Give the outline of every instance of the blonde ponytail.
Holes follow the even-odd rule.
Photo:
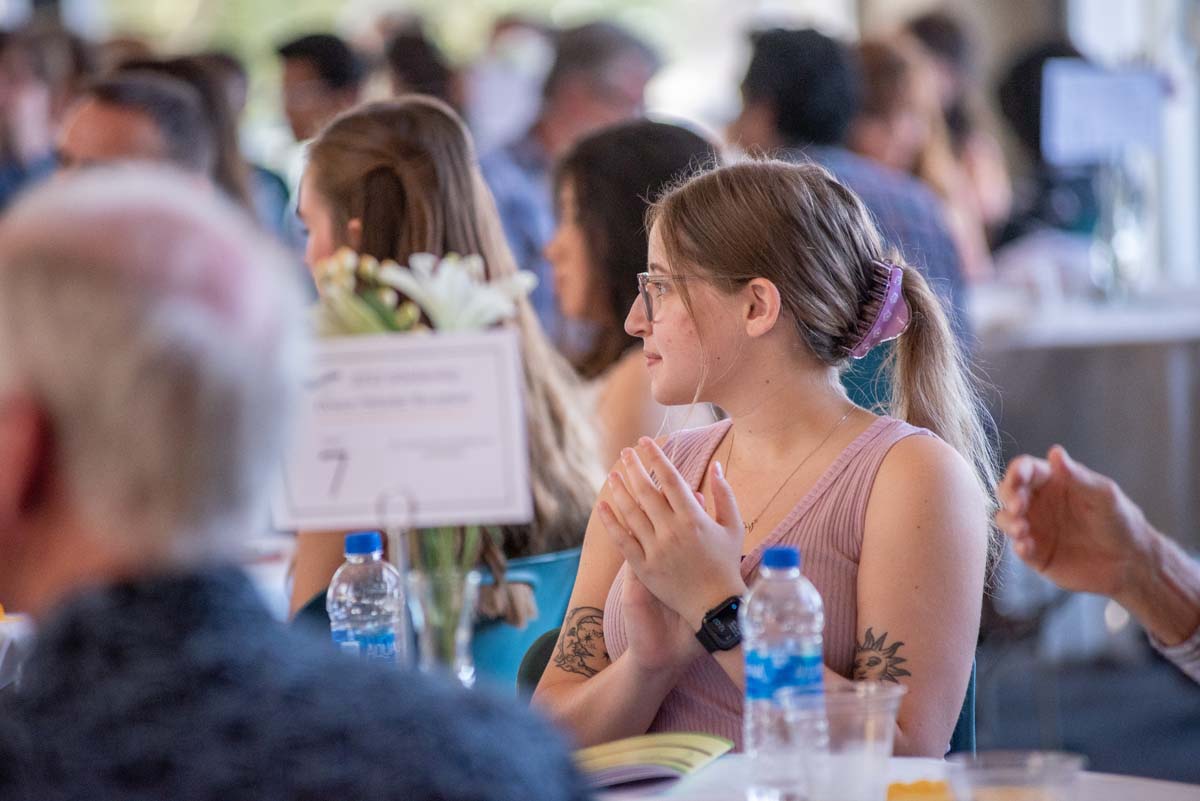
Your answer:
[[[975,388],[976,383],[939,298],[917,269],[906,267],[902,289],[910,314],[909,326],[896,341],[889,361],[892,388],[889,415],[934,432],[971,463],[989,505],[989,519],[993,510],[998,475],[996,450],[988,432],[989,416]],[[990,550],[991,557],[998,556],[1000,541],[993,535]]]

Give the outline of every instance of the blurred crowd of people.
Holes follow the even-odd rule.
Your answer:
[[[816,162],[860,196],[889,246],[924,275],[942,300],[960,343],[970,348],[964,287],[992,276],[991,248],[1042,227],[1084,230],[1093,218],[1086,175],[1061,175],[1039,159],[1040,67],[1050,57],[1080,57],[1066,44],[1046,44],[1019,58],[1000,86],[999,101],[1034,166],[1033,192],[1015,192],[987,107],[968,27],[946,13],[934,12],[911,21],[898,31],[849,44],[813,30],[769,29],[753,34],[741,88],[742,106],[718,142],[688,124],[646,120],[646,88],[663,64],[653,47],[625,28],[602,20],[560,30],[514,15],[496,20],[486,52],[473,65],[454,65],[411,17],[383,17],[367,42],[352,43],[330,32],[313,32],[276,44],[281,71],[278,106],[294,141],[290,156],[265,165],[249,159],[239,137],[251,79],[237,55],[218,51],[167,55],[132,37],[91,44],[64,31],[37,27],[3,34],[0,47],[0,208],[55,171],[128,160],[168,162],[234,201],[273,236],[311,263],[326,244],[308,225],[302,177],[312,144],[338,117],[381,97],[417,94],[437,98],[462,117],[473,134],[475,159],[492,194],[515,264],[540,280],[530,299],[542,332],[572,366],[581,384],[581,409],[538,387],[564,385],[553,364],[539,358],[530,392],[555,410],[529,420],[532,433],[548,427],[550,443],[594,420],[599,442],[594,454],[576,435],[565,466],[550,447],[534,467],[554,501],[538,516],[544,529],[576,531],[574,542],[550,535],[557,547],[577,544],[598,473],[639,437],[709,423],[722,413],[702,403],[670,408],[654,401],[638,338],[627,328],[626,315],[639,294],[638,275],[646,269],[646,205],[685,175],[741,153]],[[302,539],[291,600],[296,610],[324,587],[340,555],[333,538]],[[854,401],[870,409],[889,400],[890,388],[880,378],[886,347],[852,364],[842,380]],[[339,160],[342,181],[369,180],[372,170],[395,160],[380,141],[351,164]],[[513,545],[507,556],[525,556],[539,549]]]
[[[442,798],[578,798],[587,794],[559,736],[527,712],[429,680],[355,669],[269,620],[229,555],[252,524],[283,446],[303,334],[292,269],[303,261],[313,273],[343,245],[380,260],[453,252],[480,255],[490,279],[527,269],[541,282],[528,303],[516,302],[534,520],[501,528],[501,560],[584,547],[566,622],[534,700],[581,744],[658,730],[708,730],[739,741],[744,681],[742,652],[698,637],[713,613],[744,597],[768,544],[799,545],[828,612],[822,680],[888,679],[854,662],[863,630],[891,632],[908,693],[897,718],[896,753],[944,756],[971,678],[986,576],[1000,549],[993,530],[996,460],[967,363],[966,285],[992,278],[994,248],[1045,228],[1085,233],[1096,219],[1089,174],[1058,172],[1040,159],[1041,65],[1080,54],[1059,43],[1021,56],[1000,85],[999,102],[1034,168],[1025,185],[1010,179],[965,26],[938,12],[854,45],[807,28],[753,33],[738,113],[717,142],[687,123],[647,119],[645,90],[663,63],[653,48],[622,26],[600,21],[560,30],[515,17],[498,21],[486,56],[468,68],[452,65],[416,23],[382,22],[373,57],[328,31],[280,42],[280,106],[298,159],[262,165],[247,157],[239,132],[250,76],[232,53],[165,54],[131,38],[90,44],[59,30],[30,28],[0,38],[0,325],[6,393],[0,406],[0,586],[44,626],[20,691],[1,700],[0,795],[37,798],[42,787],[88,788],[93,798],[275,795]],[[1112,483],[1054,451],[1047,460],[1019,459],[999,487],[999,524],[1023,558],[1064,586],[1126,597],[1166,655],[1200,676],[1195,566],[1161,537]],[[340,536],[298,533],[291,611],[322,593],[341,558]]]
[[[1015,193],[988,106],[969,28],[949,14],[933,11],[892,33],[847,45],[812,31],[769,31],[757,34],[743,86],[743,111],[713,148],[732,146],[746,152],[837,149],[819,159],[862,194],[867,182],[894,190],[878,204],[912,207],[910,216],[933,216],[934,237],[949,236],[949,250],[890,231],[899,246],[909,245],[955,305],[961,305],[960,284],[992,276],[991,250],[1041,225],[1086,232],[1097,216],[1088,174],[1063,175],[1042,163],[1039,150],[1041,65],[1049,58],[1081,56],[1065,42],[1046,43],[1017,59],[997,90],[998,105],[1035,168]],[[599,22],[561,30],[521,16],[497,19],[486,52],[469,65],[454,65],[412,17],[384,17],[358,46],[324,31],[278,44],[282,81],[279,107],[298,146],[310,140],[337,114],[387,94],[422,93],[446,102],[466,119],[519,264],[540,276],[533,303],[547,332],[578,364],[592,358],[597,321],[564,318],[556,281],[545,251],[557,222],[554,167],[575,144],[596,130],[645,115],[645,87],[663,64],[651,46],[616,25]],[[269,164],[249,163],[239,142],[239,124],[247,102],[249,77],[239,57],[226,51],[165,55],[129,36],[93,44],[59,29],[38,26],[0,36],[0,207],[56,167],[138,155],[173,161],[205,177],[255,214],[261,223],[299,250],[304,240],[293,215],[302,151]],[[886,229],[890,214],[874,206]]]
[[[89,43],[60,29],[37,26],[0,35],[0,209],[55,171],[134,159],[169,163],[231,199],[298,256],[315,251],[305,224],[302,175],[310,144],[341,115],[381,97],[417,94],[440,99],[465,120],[517,267],[535,273],[539,282],[530,300],[542,330],[583,380],[587,415],[598,422],[598,463],[607,466],[637,437],[711,422],[721,413],[699,403],[671,409],[653,400],[637,338],[627,331],[625,316],[638,294],[637,275],[645,269],[647,203],[689,172],[746,153],[817,162],[862,199],[889,246],[924,275],[942,299],[958,338],[970,350],[965,288],[994,277],[993,250],[1042,229],[1087,233],[1096,221],[1096,205],[1089,171],[1062,172],[1045,163],[1040,155],[1041,67],[1050,58],[1082,58],[1065,42],[1045,42],[1017,58],[998,86],[996,100],[1032,167],[1028,180],[1013,182],[1000,144],[969,28],[947,12],[931,12],[890,33],[847,44],[815,30],[771,29],[753,33],[741,85],[741,109],[716,142],[685,121],[656,122],[646,119],[646,88],[663,64],[652,46],[621,26],[599,21],[561,29],[515,15],[496,20],[486,51],[471,65],[454,65],[412,17],[382,17],[366,41],[352,43],[330,32],[313,32],[276,44],[280,73],[278,108],[295,142],[290,155],[266,164],[249,159],[240,135],[251,79],[237,55],[218,51],[168,55],[133,37]],[[853,401],[870,409],[888,400],[889,388],[878,379],[886,348],[852,364],[843,379]],[[296,604],[327,579],[323,566],[312,583],[299,571]]]

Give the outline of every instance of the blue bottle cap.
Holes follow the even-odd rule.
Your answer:
[[[799,568],[801,563],[800,554],[797,548],[787,546],[769,547],[764,553],[762,563],[763,567],[776,569]]]
[[[352,532],[346,536],[344,551],[346,555],[358,555],[369,554],[382,550],[382,541],[380,533],[376,531]]]

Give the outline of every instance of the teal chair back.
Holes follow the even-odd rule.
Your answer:
[[[519,666],[517,677],[517,684],[518,694],[525,699],[531,697],[551,659],[560,633],[560,627],[545,632],[536,638],[526,653]]]
[[[977,665],[973,662],[967,690],[957,723],[951,737],[948,753],[958,753],[963,752],[971,754],[976,753],[976,722],[975,718]]]
[[[876,411],[886,410],[891,400],[891,384],[883,368],[892,350],[892,343],[886,343],[873,349],[861,360],[853,360],[847,369],[842,373],[841,381],[851,400],[864,408]]]
[[[581,548],[510,560],[505,579],[512,583],[523,583],[531,586],[538,609],[538,617],[521,630],[500,620],[487,620],[476,625],[472,645],[477,681],[508,688],[515,687],[523,658],[542,632],[551,626],[557,631],[564,619],[577,572]],[[485,576],[484,583],[491,582],[490,576]]]

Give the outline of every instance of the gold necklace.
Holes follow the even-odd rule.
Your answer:
[[[834,425],[819,444],[810,452],[804,458],[788,476],[771,497],[763,508],[749,523],[742,522],[747,534],[752,534],[757,523],[791,480],[808,461],[826,444],[854,410],[853,406]],[[728,480],[728,467],[731,463],[732,452],[735,440],[736,430],[730,429],[730,444],[726,458],[726,480]]]

